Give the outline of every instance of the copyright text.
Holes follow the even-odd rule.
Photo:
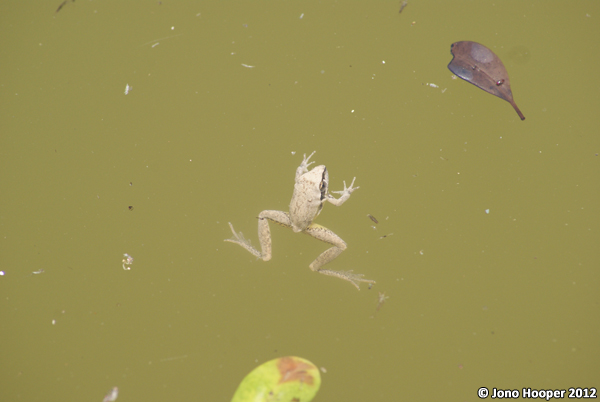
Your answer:
[[[485,387],[480,387],[477,392],[479,399],[485,399],[489,397],[493,399],[515,399],[519,398],[528,399],[540,399],[548,401],[552,399],[597,399],[597,388],[579,388],[557,389],[534,389],[530,388],[514,389],[504,389],[492,388],[491,391]]]

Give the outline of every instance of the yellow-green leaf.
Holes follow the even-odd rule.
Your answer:
[[[308,360],[292,356],[288,356],[271,360],[257,367],[244,378],[233,396],[232,402],[309,402],[314,398],[320,386],[321,380],[318,368]]]

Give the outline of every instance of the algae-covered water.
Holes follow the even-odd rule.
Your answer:
[[[409,1],[400,14],[400,2],[130,2],[81,0],[62,2],[4,2],[0,7],[0,302],[2,329],[0,400],[7,401],[100,401],[116,386],[119,401],[229,401],[241,379],[257,365],[280,356],[301,356],[323,369],[319,401],[476,400],[479,387],[515,390],[598,386],[600,339],[599,245],[600,153],[599,119],[600,3],[591,1],[551,3],[542,1],[473,2]],[[307,267],[328,245],[272,224],[273,259],[266,263],[224,239],[230,238],[229,221],[257,246],[257,214],[266,209],[287,210],[301,156],[316,150],[313,160],[328,167],[331,191],[339,191],[355,177],[358,189],[342,207],[326,205],[316,221],[338,234],[349,246],[328,268],[358,272],[378,282],[370,289],[312,272]],[[498,55],[507,69],[515,101],[527,119],[522,122],[508,103],[452,76],[450,44],[463,39],[482,43]]]

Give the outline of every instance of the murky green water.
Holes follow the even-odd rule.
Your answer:
[[[475,400],[478,387],[556,389],[596,386],[600,363],[599,228],[600,165],[599,106],[600,2],[412,2],[399,14],[399,3],[283,2],[198,3],[89,1],[57,2],[12,2],[0,4],[0,171],[0,283],[2,331],[0,400],[7,401],[101,400],[113,386],[119,387],[118,401],[229,400],[242,377],[260,363],[279,356],[299,355],[326,369],[318,400]],[[287,209],[301,155],[316,150],[314,161],[328,166],[332,190],[340,190],[355,177],[360,188],[340,209],[327,204],[317,220],[347,241],[348,249],[329,266],[333,269],[353,269],[379,282],[370,290],[311,272],[307,266],[327,245],[280,227],[273,227],[273,260],[266,263],[222,239],[230,238],[229,220],[257,245],[256,216],[263,209]],[[459,40],[480,41],[501,57],[508,71],[515,99],[527,119],[522,122],[509,104],[451,76],[450,44]],[[378,291],[390,296],[376,314]],[[123,270],[123,253],[135,260]],[[375,231],[367,213],[379,219]]]

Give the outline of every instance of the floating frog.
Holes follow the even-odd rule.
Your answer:
[[[329,178],[327,168],[323,165],[316,166],[310,172],[307,167],[314,163],[309,161],[316,151],[308,156],[304,155],[303,161],[297,169],[293,194],[288,212],[269,210],[262,211],[258,217],[258,234],[261,247],[261,252],[254,248],[241,232],[236,232],[229,222],[234,238],[224,240],[238,244],[255,256],[266,261],[271,260],[271,238],[268,220],[292,229],[295,232],[302,232],[333,246],[316,258],[309,266],[311,270],[325,275],[334,276],[349,281],[360,291],[358,282],[375,283],[375,281],[363,279],[363,274],[356,274],[351,271],[337,271],[320,268],[341,254],[347,247],[346,243],[332,231],[312,222],[321,211],[326,200],[336,206],[341,206],[358,187],[353,187],[355,178],[348,188],[344,180],[344,190],[333,192],[342,195],[337,199],[328,193]]]

